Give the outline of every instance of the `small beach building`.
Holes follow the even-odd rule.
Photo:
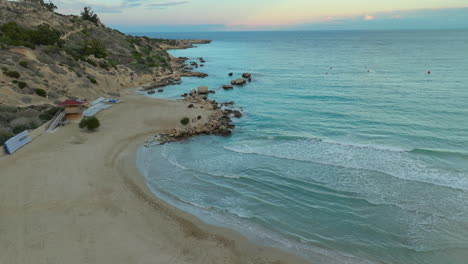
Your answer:
[[[58,105],[64,107],[65,119],[67,121],[71,123],[78,123],[82,120],[83,116],[84,106],[86,102],[87,101],[70,100],[68,100]]]

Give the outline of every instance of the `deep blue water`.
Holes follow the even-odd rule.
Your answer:
[[[173,56],[204,57],[207,62],[200,70],[209,74],[208,79],[184,78],[183,84],[164,88],[165,92],[153,96],[174,99],[194,88],[204,84],[217,91],[211,98],[220,101],[235,101],[237,107],[244,111],[244,117],[236,122],[237,127],[232,137],[207,136],[194,138],[189,141],[140,149],[138,155],[139,166],[153,191],[162,198],[210,223],[237,229],[257,242],[286,249],[320,263],[395,263],[468,264],[468,31],[422,31],[382,32],[350,31],[346,32],[252,32],[147,34],[152,37],[175,38],[210,38],[214,43],[192,49],[170,51]],[[253,83],[225,92],[219,87],[230,82],[229,72],[234,72],[236,78],[244,71],[253,73]]]

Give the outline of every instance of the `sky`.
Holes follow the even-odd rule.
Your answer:
[[[65,14],[79,14],[85,5],[92,7],[106,25],[116,28],[125,32],[155,32],[176,31],[180,32],[199,31],[239,31],[270,30],[382,30],[405,29],[456,29],[463,28],[468,29],[468,0],[233,0],[229,1],[221,0],[51,0],[59,7],[58,12]]]

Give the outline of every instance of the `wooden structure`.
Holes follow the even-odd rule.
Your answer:
[[[65,117],[65,121],[66,121],[70,123],[78,123],[82,120],[83,116],[84,107],[85,101],[72,100],[68,100],[58,105],[65,107],[64,108]]]

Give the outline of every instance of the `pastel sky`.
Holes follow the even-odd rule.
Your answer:
[[[229,1],[221,0],[55,0],[54,2],[59,8],[58,12],[69,14],[78,14],[84,6],[91,6],[98,14],[104,23],[127,32],[160,31],[218,31],[241,30],[328,30],[373,29],[425,29],[468,28],[468,0],[314,0],[233,0]]]

